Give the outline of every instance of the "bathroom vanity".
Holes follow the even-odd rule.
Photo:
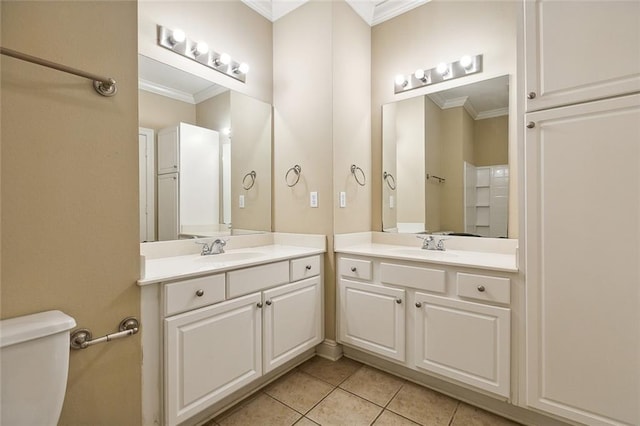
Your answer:
[[[181,250],[200,249],[191,241],[160,242],[160,247],[148,246],[142,250],[147,252],[144,276],[138,283],[142,288],[142,313],[145,330],[143,370],[144,422],[177,425],[189,419],[196,422],[202,412],[205,417],[224,408],[289,368],[313,355],[315,346],[323,341],[323,254],[325,250],[325,236],[294,236],[282,234],[265,234],[256,236],[230,237],[226,253],[203,256],[197,253],[181,254]],[[169,244],[174,247],[173,256],[166,256]],[[147,349],[157,347],[157,352]]]

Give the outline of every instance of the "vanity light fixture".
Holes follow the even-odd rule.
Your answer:
[[[466,55],[462,57],[457,61],[449,63],[440,63],[435,68],[427,69],[417,69],[408,79],[403,75],[396,75],[394,83],[394,93],[396,94],[415,89],[469,75],[482,72],[482,66],[483,54],[478,55]]]
[[[227,53],[219,53],[211,50],[206,42],[202,41],[194,41],[188,38],[182,29],[173,29],[159,25],[157,27],[157,44],[180,55],[190,59],[244,83],[250,67],[245,63],[241,63],[233,60]]]

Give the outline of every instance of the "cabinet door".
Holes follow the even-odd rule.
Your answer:
[[[368,284],[342,279],[339,282],[339,335],[340,341],[398,361],[405,361],[405,290]]]
[[[264,348],[264,373],[270,371],[305,351],[314,347],[322,341],[322,302],[320,278],[315,277],[264,292],[263,342]]]
[[[171,317],[165,319],[165,406],[166,424],[172,426],[184,421],[217,401],[251,382],[262,374],[261,327],[261,295],[257,293],[226,302]]]
[[[532,111],[640,91],[640,1],[581,1],[534,0],[525,2],[525,29],[526,91],[535,93],[535,98],[527,100],[527,111]]]
[[[527,119],[534,126],[526,131],[526,246],[527,402],[530,406],[586,424],[640,424],[640,285],[640,233],[640,95],[619,98],[528,114]]]
[[[179,171],[179,138],[178,127],[173,127],[171,128],[163,129],[158,132],[157,143],[157,156],[158,174],[173,173]]]
[[[179,177],[178,173],[172,173],[170,174],[158,175],[157,189],[158,193],[158,240],[161,241],[178,239],[179,221],[178,201],[179,195]]]
[[[415,356],[416,367],[469,384],[504,397],[509,398],[510,382],[510,309],[416,293]]]

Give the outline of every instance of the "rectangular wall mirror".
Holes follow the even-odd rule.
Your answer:
[[[271,183],[272,107],[268,104],[150,58],[139,55],[140,236],[140,242],[157,241],[271,231]]]
[[[388,232],[445,234],[507,238],[509,179],[508,148],[509,144],[509,76],[502,76],[433,93],[383,105],[382,111],[383,181],[382,188],[383,230]]]

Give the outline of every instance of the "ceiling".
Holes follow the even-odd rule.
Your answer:
[[[509,76],[503,76],[448,89],[444,91],[428,94],[427,96],[441,108],[444,109],[463,106],[473,119],[477,120],[505,115],[508,115],[509,97]]]
[[[371,26],[373,26],[406,12],[431,0],[345,0],[361,18]],[[274,22],[300,6],[309,0],[240,0],[244,3],[271,21]]]

